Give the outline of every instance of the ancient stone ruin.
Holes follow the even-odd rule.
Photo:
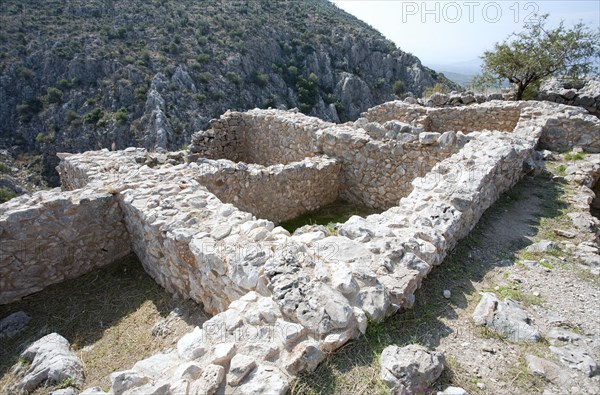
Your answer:
[[[492,101],[463,107],[429,108],[393,101],[370,109],[356,123],[332,124],[293,111],[263,110],[228,112],[212,123],[212,129],[195,134],[189,152],[151,153],[135,148],[114,152],[106,150],[76,154],[62,154],[59,169],[64,190],[46,191],[16,198],[0,207],[0,304],[10,303],[54,283],[81,275],[134,251],[149,274],[169,292],[199,302],[214,317],[180,339],[176,348],[138,362],[128,371],[112,374],[112,393],[213,393],[217,391],[240,394],[286,393],[291,378],[303,370],[313,370],[325,356],[366,330],[368,317],[377,321],[414,304],[414,293],[428,273],[472,230],[485,210],[535,165],[532,158],[537,147],[561,151],[576,146],[595,152],[600,152],[600,120],[581,109],[552,103]],[[383,210],[365,218],[354,215],[333,234],[320,228],[292,235],[277,224],[339,199]]]

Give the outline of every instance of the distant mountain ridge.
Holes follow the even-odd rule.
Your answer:
[[[229,109],[243,110],[256,107],[300,108],[303,112],[336,122],[352,120],[369,107],[394,98],[393,89],[397,92],[410,91],[418,95],[425,89],[439,82],[453,87],[452,82],[421,64],[417,57],[403,52],[374,29],[325,0],[288,1],[154,0],[26,1],[4,0],[0,21],[0,146],[19,146],[25,151],[44,151],[49,159],[55,151],[80,151],[102,148],[121,149],[131,145],[155,149],[177,149],[187,143],[192,133],[207,127],[209,120]]]

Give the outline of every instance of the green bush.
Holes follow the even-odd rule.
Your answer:
[[[405,93],[405,86],[404,82],[400,80],[396,80],[393,84],[392,86],[392,90],[395,95],[399,96]]]
[[[262,108],[276,107],[276,100],[274,96],[269,96],[269,97],[264,99],[262,103]]]
[[[62,101],[63,99],[63,93],[64,92],[59,89],[53,87],[49,87],[48,89],[47,87],[47,99],[49,103],[58,103]]]
[[[16,71],[18,75],[22,77],[23,78],[30,80],[34,78],[35,76],[35,72],[30,69],[26,67],[22,66],[20,67],[18,67]]]
[[[448,93],[448,88],[444,85],[440,83],[436,83],[433,87],[426,88],[422,95],[423,98],[426,98],[430,96],[435,93]]]
[[[78,114],[73,110],[68,110],[65,115],[65,122],[69,124],[72,124],[74,121],[79,119],[80,118]]]
[[[126,124],[128,120],[128,116],[127,111],[124,107],[121,107],[117,112],[115,117],[118,124],[120,125],[124,125]]]
[[[202,94],[198,93],[193,95],[194,100],[199,103],[203,103],[207,98],[208,97],[204,94]]]
[[[311,73],[308,78],[300,77],[297,82],[296,87],[298,95],[300,102],[300,110],[306,114],[310,112],[316,103],[318,98],[319,89],[318,88],[318,77],[313,73]]]
[[[10,190],[6,188],[0,188],[0,203],[3,203],[8,201],[17,196],[17,194],[11,190]]]
[[[202,54],[197,55],[196,60],[200,63],[205,63],[209,61],[210,59],[210,55],[205,53],[200,53]]]
[[[8,173],[10,172],[10,168],[7,164],[3,163],[0,162],[0,173]]]
[[[226,78],[237,85],[239,85],[240,84],[242,80],[240,76],[236,72],[230,71],[225,74],[225,76]]]
[[[20,119],[25,122],[29,122],[33,116],[40,112],[43,108],[43,104],[40,99],[36,98],[35,99],[27,100],[23,102],[17,106],[17,113]]]
[[[146,98],[146,94],[147,90],[145,87],[139,87],[134,90],[134,97],[138,100],[143,100]]]
[[[83,118],[83,122],[87,124],[95,124],[101,119],[104,114],[102,108],[95,108],[86,114]]]
[[[57,82],[57,87],[63,91],[65,91],[71,88],[73,84],[72,82],[65,79],[62,79]]]
[[[268,81],[268,75],[266,74],[260,73],[258,72],[254,74],[253,79],[255,83],[261,87],[265,87],[267,85]]]
[[[198,78],[199,78],[200,81],[206,83],[210,81],[213,77],[213,75],[209,72],[202,72],[204,73],[200,73]]]

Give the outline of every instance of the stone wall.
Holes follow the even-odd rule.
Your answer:
[[[556,105],[556,108],[562,110],[564,116],[554,118],[549,120],[544,129],[540,142],[542,148],[563,152],[575,147],[580,147],[587,151],[596,153],[600,152],[600,120],[595,116],[588,114],[585,110],[575,107],[560,105]]]
[[[370,121],[382,124],[388,121],[396,120],[420,126],[427,132],[461,131],[465,133],[484,130],[494,130],[510,132],[514,129],[518,121],[521,108],[528,105],[526,102],[510,102],[494,101],[463,107],[453,107],[435,108],[410,105],[401,101],[393,101],[376,106],[360,115]]]
[[[222,202],[234,204],[240,209],[251,213],[259,218],[265,218],[277,223],[294,218],[308,211],[312,211],[335,201],[339,197],[340,181],[340,166],[336,160],[326,157],[314,157],[282,165],[263,166],[254,164],[245,165],[226,160],[206,160],[199,163],[199,170],[196,174],[196,180],[217,196]]]
[[[38,291],[49,285],[82,275],[131,253],[129,237],[123,222],[123,216],[114,195],[95,190],[80,190],[72,192],[48,191],[38,192],[31,196],[26,195],[10,201],[0,206],[0,304],[10,303],[30,294]]]
[[[314,132],[331,124],[297,112],[277,110],[251,110],[245,113],[233,112],[227,112],[218,119],[211,122],[211,129],[194,134],[190,151],[210,159],[226,159],[269,166],[275,164],[282,164],[299,161],[318,154],[314,136]]]
[[[417,141],[401,141],[393,139],[380,140],[371,138],[364,130],[341,125],[323,130],[319,138],[320,149],[328,155],[337,158],[342,164],[342,182],[341,197],[348,201],[375,208],[386,209],[397,205],[400,199],[411,192],[413,179],[424,175],[437,163],[458,151],[467,141],[457,139],[454,131],[444,135],[425,133],[413,136]]]

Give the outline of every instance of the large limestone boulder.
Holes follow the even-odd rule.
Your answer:
[[[430,351],[425,347],[417,345],[409,345],[404,347],[390,346],[386,347],[383,351],[380,358],[381,371],[380,374],[383,381],[392,389],[391,394],[405,395],[416,393],[422,393],[433,383],[439,378],[444,368],[445,363],[445,359],[442,353]]]
[[[22,380],[15,386],[14,390],[18,392],[31,392],[41,385],[54,385],[62,382],[65,380],[71,380],[75,385],[82,386],[84,377],[83,370],[83,364],[71,349],[68,341],[63,337],[56,333],[52,333],[43,337],[32,344],[21,354],[21,357],[30,362],[30,364],[23,364],[17,370],[17,374],[23,374]]]

